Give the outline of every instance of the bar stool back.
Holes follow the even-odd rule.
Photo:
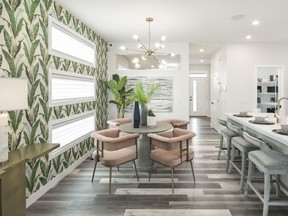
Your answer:
[[[268,209],[270,205],[277,206],[288,206],[288,200],[279,200],[271,201],[270,198],[271,180],[271,176],[276,176],[277,194],[279,194],[280,184],[279,175],[288,175],[288,155],[272,150],[267,144],[260,140],[252,136],[245,131],[242,136],[249,142],[259,147],[261,150],[252,151],[248,153],[249,163],[247,182],[245,189],[245,196],[247,196],[249,188],[253,190],[263,203],[263,216],[268,216]],[[264,197],[261,193],[252,183],[252,176],[255,165],[259,171],[264,173]]]

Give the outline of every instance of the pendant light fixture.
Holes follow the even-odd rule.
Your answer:
[[[149,58],[153,58],[156,63],[160,69],[165,67],[166,63],[167,64],[165,60],[159,57],[160,56],[168,56],[173,57],[176,55],[173,53],[168,53],[160,52],[158,51],[165,48],[164,41],[166,40],[166,36],[162,36],[160,42],[155,43],[152,47],[151,42],[151,36],[150,25],[152,21],[153,23],[153,18],[149,17],[145,19],[147,21],[149,26],[148,33],[148,47],[144,45],[144,43],[139,39],[138,35],[134,34],[133,37],[138,43],[138,49],[131,49],[124,46],[119,47],[120,50],[125,51],[125,50],[140,53],[141,55],[140,57],[136,57],[132,59],[132,62],[137,69],[141,67],[141,63]],[[151,65],[152,68],[156,66],[152,65]]]

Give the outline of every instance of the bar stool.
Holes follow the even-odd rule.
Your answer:
[[[251,151],[259,149],[258,147],[244,139],[241,135],[242,135],[242,129],[228,122],[227,126],[230,130],[234,132],[239,134],[239,136],[233,137],[231,140],[231,156],[229,162],[228,174],[229,172],[230,174],[233,167],[239,172],[241,176],[240,183],[240,187],[241,191],[243,189],[244,181],[246,174],[246,164],[248,157],[248,153]],[[240,152],[241,156],[241,167],[236,165],[235,160],[235,155],[237,149]]]
[[[276,176],[276,182],[277,186],[276,190],[278,196],[279,195],[280,183],[279,179],[280,175],[288,175],[288,155],[272,150],[267,144],[260,140],[250,135],[245,131],[242,136],[249,142],[259,147],[262,150],[257,150],[249,152],[248,156],[249,160],[249,164],[247,182],[244,195],[247,196],[250,186],[263,203],[263,216],[268,216],[268,209],[270,205],[277,206],[288,206],[288,201],[280,200],[270,201],[271,176]],[[252,183],[252,179],[253,171],[256,166],[260,172],[264,173],[264,197],[261,193]]]
[[[227,150],[226,157],[226,173],[228,170],[228,164],[230,156],[230,143],[232,138],[236,136],[239,136],[238,133],[236,133],[227,128],[227,121],[223,120],[218,118],[218,123],[223,126],[226,127],[220,131],[220,146],[219,148],[218,155],[217,159],[219,160],[221,152],[224,150]],[[226,148],[223,147],[224,143],[224,138],[226,138]]]

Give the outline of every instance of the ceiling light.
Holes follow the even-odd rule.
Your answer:
[[[260,21],[259,23],[259,20],[254,20],[252,23],[252,25],[256,26],[259,25]]]
[[[127,49],[126,48],[125,46],[120,46],[119,49],[123,51]]]
[[[203,52],[204,52],[204,48],[203,50],[202,48],[198,51]]]
[[[170,56],[172,57],[176,55],[173,53],[168,53],[158,52],[158,49],[163,49],[165,48],[164,41],[166,40],[166,36],[162,36],[160,42],[154,44],[156,45],[152,46],[151,45],[151,40],[150,25],[152,21],[153,23],[153,18],[150,17],[146,18],[146,22],[147,21],[149,25],[148,38],[149,43],[147,48],[140,40],[138,36],[139,35],[134,34],[132,38],[139,42],[138,47],[139,50],[135,49],[130,49],[123,46],[119,47],[119,49],[124,50],[132,51],[137,52],[142,54],[141,58],[134,58],[132,61],[135,67],[136,68],[140,68],[142,59],[143,60],[145,60],[150,57],[154,59],[154,62],[155,60],[159,67],[159,68],[163,68],[163,66],[160,62],[158,55],[165,56]],[[165,63],[165,60],[161,60],[164,61]]]
[[[205,61],[202,59],[199,61],[202,63]]]
[[[246,38],[248,40],[252,39],[252,36],[251,35],[247,35]]]

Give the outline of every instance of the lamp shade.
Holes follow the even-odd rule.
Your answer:
[[[0,110],[3,111],[10,111],[15,110],[24,109],[28,108],[27,99],[27,81],[26,79],[16,78],[0,78]]]

